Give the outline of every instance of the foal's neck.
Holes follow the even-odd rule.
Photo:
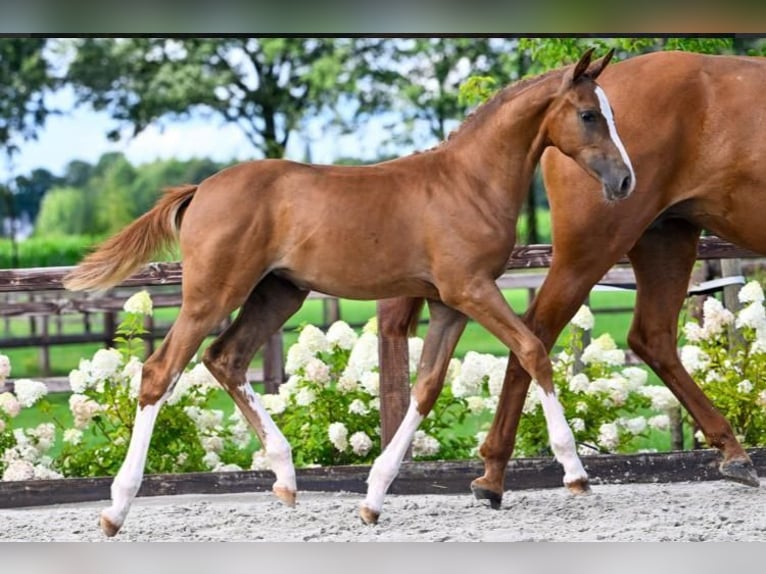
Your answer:
[[[461,169],[473,174],[476,183],[483,193],[500,195],[518,209],[526,196],[536,166],[547,144],[542,130],[545,116],[561,85],[561,74],[547,74],[517,90],[512,85],[475,112],[475,116],[466,121],[448,142],[447,148]]]

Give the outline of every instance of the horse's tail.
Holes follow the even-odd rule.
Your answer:
[[[104,242],[93,252],[83,259],[77,267],[63,278],[63,285],[70,290],[99,290],[108,288],[121,282],[158,252],[170,247],[180,226],[183,210],[197,190],[196,184],[172,188],[168,188],[152,209],[137,219],[120,232]]]

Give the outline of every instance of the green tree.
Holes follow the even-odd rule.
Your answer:
[[[89,102],[98,110],[106,110],[119,122],[111,137],[136,134],[154,122],[188,117],[192,112],[198,111],[237,125],[254,147],[266,158],[283,157],[291,133],[300,128],[302,121],[337,103],[340,96],[351,92],[360,72],[355,66],[354,40],[343,39],[289,38],[243,38],[230,37],[218,39],[185,38],[181,39],[136,38],[127,39],[91,38],[77,41],[74,59],[66,77],[75,87],[81,102]]]
[[[45,194],[36,223],[36,235],[43,236],[53,236],[82,234],[89,233],[91,224],[89,220],[91,216],[91,212],[87,194],[84,190],[70,187],[53,188]]]

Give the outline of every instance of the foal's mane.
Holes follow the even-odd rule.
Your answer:
[[[554,76],[561,75],[569,68],[558,69],[554,69],[538,75],[518,80],[508,85],[497,92],[492,97],[466,116],[463,122],[456,128],[450,132],[446,139],[435,147],[439,147],[453,138],[458,135],[485,121],[496,113],[497,110],[507,102],[521,93],[522,91]]]

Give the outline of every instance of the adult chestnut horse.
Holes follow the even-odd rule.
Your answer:
[[[221,171],[198,185],[170,190],[155,207],[87,257],[64,281],[69,289],[104,289],[124,279],[178,233],[183,257],[183,301],[178,318],[164,342],[143,367],[136,420],[126,458],[111,487],[112,505],[101,513],[101,526],[109,536],[120,529],[141,482],[148,445],[159,407],[206,335],[237,307],[241,309],[235,322],[207,349],[202,360],[234,400],[263,442],[276,475],[274,492],[289,505],[295,503],[296,483],[290,447],[246,381],[245,372],[255,350],[299,308],[310,289],[346,298],[375,299],[398,296],[425,297],[430,301],[431,320],[409,412],[399,435],[371,469],[369,494],[360,512],[367,523],[376,521],[387,489],[419,423],[430,411],[443,381],[448,360],[469,316],[479,322],[508,346],[543,389],[553,451],[564,466],[566,484],[575,491],[587,488],[587,476],[576,453],[573,437],[554,393],[547,350],[507,305],[495,283],[514,245],[516,220],[536,164],[547,145],[555,145],[600,182],[607,198],[625,198],[635,186],[632,168],[616,131],[607,97],[595,81],[612,55],[590,66],[591,50],[574,66],[509,86],[475,113],[447,143],[427,152],[367,167],[314,166],[279,160],[250,161]]]
[[[636,169],[637,186],[631,197],[620,203],[607,202],[593,193],[593,182],[577,165],[552,148],[542,158],[544,180],[551,208],[554,255],[548,275],[523,319],[549,350],[596,282],[627,252],[637,279],[637,302],[628,340],[632,349],[654,370],[695,419],[710,445],[722,451],[720,471],[724,477],[753,486],[760,484],[752,463],[728,424],[683,368],[676,351],[678,317],[686,294],[701,229],[706,228],[736,244],[766,254],[766,228],[760,215],[766,202],[766,110],[762,97],[766,92],[766,58],[711,56],[679,52],[662,52],[635,57],[609,67],[599,79],[610,97],[619,129]],[[530,380],[514,356],[509,364],[495,419],[480,452],[485,464],[485,474],[471,484],[476,497],[489,499],[493,507],[501,505],[506,466],[513,449],[517,426]],[[420,300],[382,301],[380,331],[391,336],[403,336],[419,312]]]

